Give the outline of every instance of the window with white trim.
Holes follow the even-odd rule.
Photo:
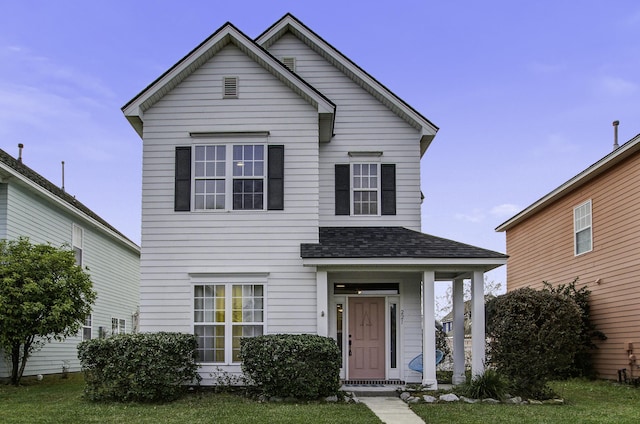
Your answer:
[[[213,143],[209,145],[176,146],[174,211],[178,212],[201,211],[218,211],[241,210],[263,211],[283,210],[285,201],[284,190],[284,145],[244,144],[230,142],[228,143]]]
[[[204,145],[194,146],[194,210],[225,210],[231,208],[235,210],[264,210],[265,178],[265,145]],[[228,160],[227,149],[232,150],[232,159]],[[227,199],[232,199],[231,203]]]
[[[575,256],[592,251],[592,207],[591,200],[590,200],[574,208],[574,232]]]
[[[85,317],[82,328],[82,339],[85,340],[90,340],[92,337],[92,316],[93,315],[89,314]]]
[[[72,228],[72,247],[75,255],[75,259],[76,265],[81,266],[83,265],[83,228],[73,223]]]
[[[197,353],[199,362],[208,363],[240,363],[240,340],[244,337],[252,337],[264,334],[264,284],[244,284],[222,283],[220,284],[195,284],[194,289],[194,332],[198,341]]]
[[[126,319],[112,318],[112,335],[121,334],[125,334],[126,330]]]
[[[373,163],[354,163],[352,166],[352,185],[353,215],[379,215],[379,210],[378,206],[380,202],[379,179],[379,164]]]

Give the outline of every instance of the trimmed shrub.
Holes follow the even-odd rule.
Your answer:
[[[550,283],[546,281],[543,282],[545,290],[568,297],[574,300],[580,309],[581,313],[581,330],[580,334],[582,342],[571,367],[559,377],[578,377],[595,378],[596,374],[592,358],[592,351],[598,347],[593,340],[606,340],[607,338],[603,332],[598,330],[590,318],[590,309],[589,300],[591,292],[585,285],[579,289],[575,288],[578,280],[577,278],[568,284],[561,284],[555,287]]]
[[[489,339],[489,359],[499,373],[509,378],[515,392],[522,395],[538,398],[548,396],[549,392],[546,386],[547,381],[565,373],[572,365],[582,342],[580,335],[581,327],[581,316],[579,308],[573,300],[565,296],[545,291],[537,291],[530,288],[522,288],[497,297],[487,302],[487,335]]]
[[[334,340],[330,338],[315,335],[303,334],[276,334],[241,339],[241,347],[242,369],[245,374],[265,396],[292,397],[303,399],[314,399],[334,395],[339,391],[340,385],[339,373],[340,365],[340,352]]]
[[[189,385],[200,381],[196,359],[197,340],[192,334],[160,332],[116,335],[106,339],[95,339],[84,341],[78,345],[78,354],[86,381],[84,392],[88,399],[97,401],[103,400],[150,402],[172,401],[180,397]]]

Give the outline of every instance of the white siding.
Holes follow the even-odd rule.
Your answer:
[[[410,382],[421,382],[422,375],[408,368],[409,362],[416,356],[422,353],[422,321],[420,279],[419,277],[412,281],[405,281],[401,286],[401,309],[403,312],[403,317],[401,329],[402,345],[400,360],[405,381]]]
[[[21,236],[28,237],[32,243],[50,243],[54,246],[71,245],[73,223],[84,228],[83,266],[88,267],[94,290],[99,294],[93,309],[93,320],[92,337],[98,337],[98,327],[102,326],[111,329],[111,317],[118,317],[127,320],[127,332],[131,332],[132,313],[136,312],[138,301],[139,261],[137,252],[119,243],[96,229],[92,225],[73,216],[61,207],[14,184],[0,186],[2,227],[7,229],[3,236],[9,239],[15,239]],[[50,342],[28,360],[24,375],[59,373],[64,365],[68,366],[70,371],[80,371],[76,348],[81,339],[81,331],[79,337],[71,337],[63,342]],[[10,365],[0,360],[0,377],[7,377],[10,372]]]
[[[296,57],[296,72],[314,87],[334,102],[337,107],[334,136],[330,142],[320,146],[320,226],[401,226],[420,231],[420,161],[419,132],[400,118],[338,69],[291,34],[286,34],[270,47],[269,51],[277,58],[288,57]],[[397,215],[376,217],[335,216],[334,185],[334,165],[338,163],[349,163],[349,151],[382,151],[381,163],[396,163]]]
[[[316,110],[269,73],[230,44],[144,113],[141,287],[141,331],[173,331],[192,332],[193,309],[191,276],[198,273],[219,274],[223,273],[238,274],[256,273],[267,274],[267,333],[314,333],[316,329],[315,306],[315,270],[302,267],[299,244],[318,241],[318,115]],[[211,140],[190,138],[189,132],[211,132],[269,131],[268,144],[285,145],[284,211],[174,212],[174,174],[175,146],[205,144]],[[238,99],[222,99],[222,80],[223,76],[239,76]]]

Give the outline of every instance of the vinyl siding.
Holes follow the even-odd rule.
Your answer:
[[[118,317],[127,321],[127,332],[131,332],[132,313],[135,313],[138,305],[139,262],[138,253],[130,248],[118,243],[86,222],[72,215],[60,206],[15,184],[5,184],[0,187],[3,223],[6,229],[5,238],[15,239],[21,236],[28,237],[32,243],[50,243],[54,246],[72,245],[72,224],[80,225],[84,230],[83,243],[83,265],[89,269],[94,290],[99,294],[93,308],[92,337],[98,337],[98,327],[102,326],[111,331],[111,317]],[[80,366],[77,357],[77,345],[81,340],[81,336],[68,338],[63,342],[49,342],[28,360],[24,375],[59,373],[64,365],[68,366],[70,371],[80,371]],[[0,377],[9,376],[10,364],[0,361]]]
[[[301,243],[318,241],[318,113],[314,108],[234,46],[229,45],[198,69],[144,114],[141,285],[141,331],[192,331],[193,310],[192,283],[204,280],[196,275],[246,275],[249,282],[252,273],[266,275],[266,333],[314,333],[316,329],[316,290],[315,269],[303,268],[299,250]],[[177,212],[173,211],[175,146],[205,144],[215,140],[191,139],[189,132],[224,132],[269,131],[268,144],[284,145],[284,211],[215,211]],[[239,76],[239,99],[222,99],[222,80],[223,76]]]
[[[578,287],[586,285],[591,292],[591,313],[594,323],[609,338],[603,342],[597,342],[599,349],[595,351],[595,365],[600,377],[612,379],[617,378],[617,369],[629,368],[625,343],[629,341],[636,343],[636,356],[640,347],[640,338],[637,331],[637,324],[640,319],[638,280],[640,265],[638,258],[637,241],[640,237],[640,228],[637,224],[637,212],[640,207],[640,154],[636,154],[590,182],[567,195],[525,221],[507,231],[507,253],[509,257],[507,269],[508,290],[512,290],[526,286],[540,288],[543,280],[555,284],[568,283],[579,277]],[[592,229],[593,251],[574,257],[573,209],[588,199],[592,200]]]
[[[320,149],[320,226],[373,226],[384,225],[401,226],[420,231],[420,152],[418,131],[391,111],[341,71],[293,35],[287,33],[268,49],[276,58],[296,57],[296,73],[336,104],[337,108],[335,123],[334,136],[330,142],[321,144]],[[349,151],[380,151],[384,153],[379,160],[383,163],[396,163],[396,194],[397,214],[376,217],[335,216],[334,165],[338,163],[350,163]],[[358,161],[367,162],[366,158],[359,158]]]

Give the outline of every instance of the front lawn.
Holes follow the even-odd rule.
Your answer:
[[[640,422],[640,389],[604,381],[569,380],[550,383],[550,385],[565,401],[564,405],[498,405],[455,403],[451,404],[417,404],[410,407],[428,424],[446,423],[486,424],[515,423],[521,424],[536,423],[573,423],[616,424]]]
[[[190,394],[175,402],[161,405],[128,403],[95,403],[84,400],[82,394],[84,383],[82,375],[77,374],[63,380],[58,376],[45,376],[44,381],[25,380],[22,387],[0,385],[0,423],[155,423],[243,423],[380,423],[376,416],[363,404],[297,403],[261,403],[230,394],[218,394],[208,391]]]

